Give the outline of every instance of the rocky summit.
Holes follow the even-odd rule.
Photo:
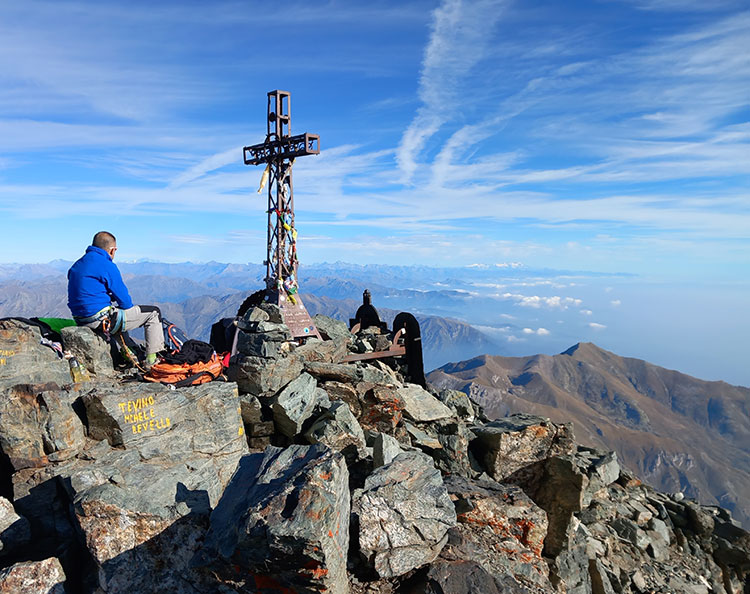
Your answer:
[[[72,384],[66,362],[41,341],[39,330],[19,322],[0,321],[0,496],[0,592],[49,593],[324,593],[332,594],[587,593],[750,593],[750,534],[722,507],[701,505],[679,494],[666,495],[641,482],[611,451],[577,443],[572,425],[529,413],[490,420],[479,402],[462,391],[426,389],[404,382],[404,368],[397,358],[343,363],[348,353],[376,348],[380,338],[372,333],[353,337],[341,322],[316,316],[323,339],[296,345],[275,307],[266,305],[248,311],[239,324],[238,352],[227,371],[227,380],[179,389],[144,382],[113,369],[106,345],[87,328],[67,328],[62,341],[90,369],[92,381]]]

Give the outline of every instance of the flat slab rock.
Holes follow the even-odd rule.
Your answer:
[[[348,484],[348,472],[343,456],[322,445],[292,446],[285,449],[269,447],[264,452],[243,457],[219,504],[211,515],[211,523],[204,547],[192,564],[233,588],[239,587],[241,592],[255,592],[265,588],[275,592],[323,592],[341,594],[349,591],[346,564],[349,545],[350,498]]]
[[[219,456],[247,452],[237,386],[233,383],[211,382],[203,385],[174,390],[159,384],[132,384],[107,388],[95,388],[83,396],[89,427],[89,436],[94,439],[105,440],[112,446],[138,450],[143,458],[163,457],[181,460],[193,454]]]
[[[360,550],[381,577],[393,577],[402,575],[435,559],[447,541],[447,531],[456,525],[456,513],[439,471],[435,467],[431,458],[419,452],[405,452],[395,457],[392,462],[375,470],[365,481],[364,490],[357,495],[354,505],[355,512],[359,519],[359,538]]]
[[[397,393],[403,402],[404,408],[404,415],[411,420],[418,422],[426,422],[450,418],[456,415],[451,409],[420,386],[412,384],[406,386],[398,389]]]

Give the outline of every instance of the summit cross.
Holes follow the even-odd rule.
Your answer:
[[[268,205],[267,214],[267,240],[265,301],[279,306],[285,323],[296,339],[313,336],[321,337],[300,297],[298,281],[297,232],[295,225],[292,172],[295,159],[301,156],[319,154],[319,135],[306,133],[291,136],[290,92],[276,90],[268,92],[267,117],[267,134],[264,143],[243,147],[245,165],[266,165],[258,192],[267,184]]]

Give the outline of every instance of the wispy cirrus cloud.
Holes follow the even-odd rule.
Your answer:
[[[445,0],[433,13],[433,20],[430,38],[425,50],[419,82],[418,94],[422,104],[402,137],[396,156],[397,162],[406,182],[410,181],[418,166],[417,159],[420,152],[431,137],[448,121],[456,117],[462,101],[466,99],[466,91],[462,84],[471,70],[484,59],[489,49],[493,28],[500,17],[505,4],[504,0],[481,0],[474,2],[463,0]]]

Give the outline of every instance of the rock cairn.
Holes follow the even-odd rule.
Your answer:
[[[350,351],[361,350],[363,337],[353,338],[344,324],[318,316],[315,320],[324,338],[297,347],[274,306],[264,305],[249,311],[240,322],[239,350],[228,371],[229,380],[179,390],[131,381],[114,373],[103,346],[84,328],[68,328],[62,339],[92,366],[93,382],[71,385],[64,362],[39,342],[38,330],[13,322],[0,322],[0,464],[0,592],[137,593],[401,593],[406,594],[489,593],[737,593],[750,591],[750,536],[725,511],[654,491],[620,466],[614,453],[584,447],[575,443],[571,426],[524,414],[489,422],[466,394],[449,390],[435,393],[407,383],[395,361],[341,363]]]

